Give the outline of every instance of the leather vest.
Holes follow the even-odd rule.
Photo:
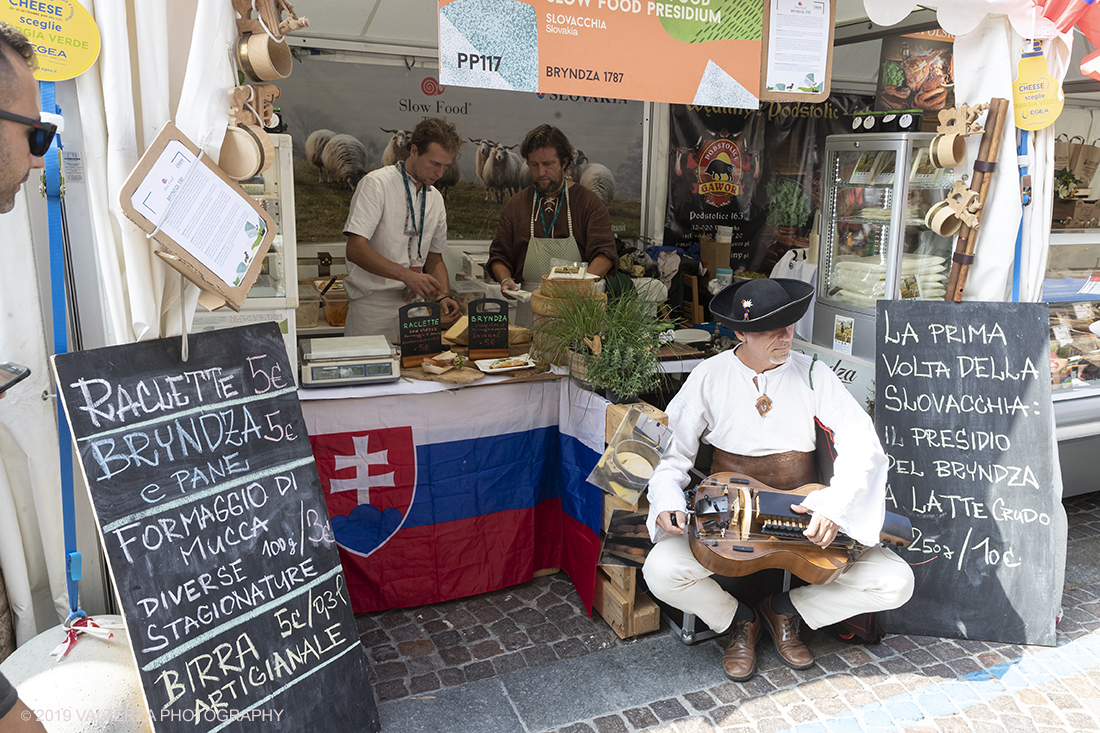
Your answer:
[[[763,456],[746,456],[727,452],[715,447],[709,474],[724,472],[738,472],[751,477],[777,490],[789,491],[817,480],[814,452],[790,451]]]

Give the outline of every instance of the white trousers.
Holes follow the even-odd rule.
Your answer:
[[[906,603],[913,593],[914,577],[910,566],[889,549],[876,547],[868,550],[833,581],[827,584],[799,587],[790,592],[791,601],[807,626],[817,629],[859,614],[894,609]],[[673,535],[660,540],[649,553],[642,571],[650,591],[660,600],[687,613],[695,615],[717,633],[722,633],[730,627],[739,602],[719,586],[710,572],[693,555],[686,535]]]
[[[372,292],[368,297],[350,299],[344,334],[350,336],[383,335],[393,344],[400,344],[398,309],[407,304],[404,298],[404,288]]]

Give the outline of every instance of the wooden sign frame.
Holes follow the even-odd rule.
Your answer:
[[[507,302],[500,299],[484,298],[469,302],[469,337],[468,342],[470,344],[469,355],[470,360],[507,358],[510,354],[508,344],[509,337],[507,323],[508,306]],[[495,304],[505,316],[504,329],[504,340],[505,344],[503,348],[477,349],[473,346],[474,342],[475,322],[474,318],[476,309],[489,304]]]
[[[443,352],[442,336],[441,309],[439,303],[423,302],[414,302],[402,306],[399,310],[399,345],[401,352],[401,366],[407,368],[418,367],[426,359],[433,357]],[[434,317],[439,323],[438,350],[430,350],[424,353],[406,355],[404,341],[401,337],[402,330],[401,325],[407,314],[412,308],[427,308],[431,314],[428,318]]]
[[[161,246],[155,253],[170,266],[203,290],[199,304],[211,311],[226,305],[239,312],[248,293],[260,274],[264,259],[274,239],[276,226],[273,218],[208,156],[172,123],[168,122],[128,178],[119,193],[119,204],[126,217]],[[158,223],[148,219],[131,205],[131,198],[146,178],[168,145],[172,141],[180,142],[191,153],[200,157],[198,162],[216,175],[219,180],[235,191],[265,222],[267,229],[239,285],[231,286],[200,261],[183,245],[158,228]]]

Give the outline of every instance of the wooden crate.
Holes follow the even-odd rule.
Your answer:
[[[605,572],[602,566],[598,571],[595,592],[594,608],[604,618],[619,637],[624,639],[658,630],[660,625],[660,611],[656,603],[646,594],[636,589],[629,595],[623,592]]]
[[[603,491],[603,507],[602,512],[601,531],[606,532],[609,526],[614,511],[619,510],[643,512],[647,512],[649,506],[647,497],[643,493],[639,498],[637,504],[631,504],[617,496]]]
[[[606,575],[611,584],[629,598],[634,596],[636,588],[637,569],[623,566],[601,565],[598,569]]]
[[[637,587],[637,569],[619,566],[598,566],[594,608],[604,618],[619,637],[624,639],[658,630],[660,623],[660,609],[651,598]],[[632,405],[610,404],[605,412],[605,442],[610,443],[631,406],[635,406],[660,423],[667,425],[667,415],[656,407],[643,402]],[[622,510],[636,512],[647,512],[649,505],[646,497],[643,493],[635,504],[631,504],[620,497],[604,492],[601,526],[603,532],[607,532],[614,510]]]
[[[645,414],[665,425],[669,424],[667,414],[661,410],[643,401],[631,404],[609,404],[605,413],[605,443],[610,444],[619,426],[631,407],[637,407]]]

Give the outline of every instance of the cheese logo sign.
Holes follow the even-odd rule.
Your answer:
[[[34,47],[39,65],[33,76],[39,81],[60,81],[76,77],[88,69],[97,60],[101,43],[100,35],[94,20],[85,8],[75,0],[8,0],[0,6],[0,19],[16,28],[25,35]]]
[[[699,183],[693,185],[693,193],[702,195],[707,203],[716,207],[721,207],[728,203],[732,197],[740,195],[743,189],[741,181],[743,175],[753,167],[753,159],[754,154],[744,149],[741,142],[728,139],[726,131],[722,130],[719,138],[707,142],[697,156],[698,163],[695,168]]]
[[[364,557],[369,556],[388,542],[404,524],[415,496],[416,476],[416,459],[412,427],[403,427],[356,432],[336,433],[311,437],[317,468],[331,516],[331,527],[337,543],[345,551]]]

